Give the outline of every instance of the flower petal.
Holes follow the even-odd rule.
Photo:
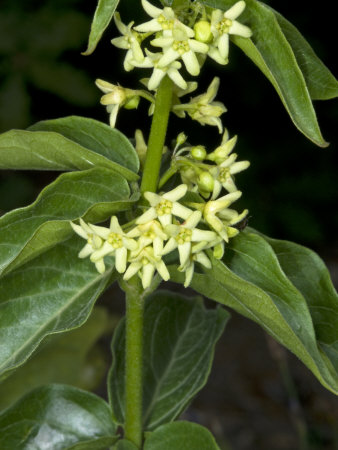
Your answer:
[[[127,257],[127,249],[123,247],[119,248],[115,251],[115,264],[116,270],[120,273],[124,273],[126,269]]]
[[[251,37],[252,36],[252,32],[249,27],[246,26],[236,21],[234,21],[229,29],[229,34],[231,34],[241,36],[247,38]]]
[[[200,73],[200,66],[197,58],[195,54],[192,50],[190,50],[182,55],[182,59],[184,63],[187,70],[191,75],[196,76]]]
[[[227,19],[233,20],[237,18],[244,10],[246,6],[245,1],[243,0],[241,0],[236,3],[228,10],[224,13],[224,17],[229,18]]]

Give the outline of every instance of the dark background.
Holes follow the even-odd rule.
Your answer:
[[[240,135],[236,150],[240,157],[251,161],[251,168],[237,177],[237,184],[244,194],[240,206],[250,209],[250,225],[273,237],[292,240],[314,249],[324,258],[337,282],[338,241],[336,232],[338,224],[337,155],[337,105],[336,101],[314,102],[324,137],[331,144],[326,150],[315,146],[296,130],[273,88],[261,73],[236,47],[230,48],[230,64],[224,68],[209,61],[203,68],[199,93],[206,89],[215,74],[222,80],[218,99],[224,102],[229,111],[222,118],[231,135]],[[24,128],[39,120],[76,114],[108,122],[106,109],[98,104],[101,94],[93,83],[98,78],[132,88],[139,87],[138,79],[145,76],[139,72],[126,73],[121,70],[124,53],[111,45],[109,40],[119,34],[112,23],[92,56],[83,56],[79,53],[85,50],[92,15],[95,9],[96,1],[76,0],[2,0],[0,4],[0,132],[15,128]],[[217,349],[215,368],[208,386],[189,410],[190,418],[200,421],[210,427],[219,439],[228,440],[234,449],[259,449],[338,448],[336,399],[319,386],[312,375],[293,358],[271,343],[257,326],[235,315]],[[271,0],[267,2],[296,25],[331,70],[336,70],[336,17],[327,5],[325,11],[305,1]],[[32,202],[43,186],[56,177],[56,173],[2,171],[0,175],[0,214]],[[212,151],[221,139],[215,127],[202,127],[188,119],[184,121],[174,118],[169,129],[169,140],[184,130],[192,144],[203,144]],[[137,111],[121,111],[116,125],[131,138],[136,127],[150,129],[146,103],[142,103]],[[123,0],[119,9],[124,23],[133,19],[135,2]],[[301,430],[305,430],[309,447],[302,447],[298,439],[302,434]],[[120,302],[111,308],[120,311],[124,307]]]

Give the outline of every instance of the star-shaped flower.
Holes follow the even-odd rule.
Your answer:
[[[178,27],[185,30],[189,37],[193,37],[194,33],[192,29],[185,25],[177,18],[175,13],[173,9],[169,7],[165,7],[162,9],[156,7],[146,0],[141,0],[144,9],[153,19],[138,26],[134,27],[135,30],[141,32],[147,32],[152,33],[162,31],[166,34],[170,34],[173,29]]]
[[[163,227],[172,223],[172,215],[185,219],[189,217],[192,211],[178,202],[187,192],[187,187],[185,184],[181,184],[172,190],[162,195],[151,192],[145,192],[143,196],[147,199],[151,206],[146,212],[137,218],[136,223],[139,224],[144,224],[150,221],[158,218]]]
[[[198,121],[202,125],[208,124],[209,125],[217,126],[221,134],[223,127],[220,117],[227,110],[223,103],[214,100],[217,94],[220,82],[219,78],[215,77],[205,93],[192,98],[189,103],[174,105],[173,108],[174,113],[182,117],[182,112],[188,114],[193,119]]]
[[[214,36],[213,44],[210,47],[209,56],[218,62],[222,64],[222,61],[227,62],[229,51],[229,34],[241,36],[247,38],[252,35],[251,29],[246,26],[241,24],[235,20],[243,11],[245,8],[245,1],[241,0],[236,3],[228,10],[224,12],[218,9],[214,10],[211,15],[211,31]]]
[[[151,44],[156,47],[163,47],[163,55],[158,63],[158,67],[165,67],[174,61],[180,58],[182,59],[188,72],[194,76],[198,75],[200,72],[200,65],[196,55],[198,53],[206,54],[208,52],[209,46],[206,44],[193,39],[189,36],[185,29],[175,28],[172,31],[172,36],[165,36],[157,38],[151,41]]]
[[[172,224],[165,227],[165,231],[171,237],[165,246],[162,253],[164,255],[169,253],[178,248],[180,260],[180,268],[184,267],[187,263],[191,254],[192,243],[197,242],[202,242],[206,244],[217,239],[217,235],[214,231],[197,229],[196,226],[200,221],[203,214],[199,211],[194,211],[185,222],[179,225]]]
[[[154,68],[153,72],[150,78],[147,82],[147,86],[149,90],[156,90],[164,76],[167,75],[179,88],[183,89],[187,89],[188,86],[187,83],[179,72],[179,70],[182,66],[180,62],[174,61],[163,67],[159,63],[162,57],[162,53],[153,53],[146,49],[146,53],[147,55],[143,61],[144,62],[138,63],[135,61],[132,62],[135,67],[148,68]]]
[[[128,250],[132,251],[137,249],[138,245],[135,240],[132,239],[125,234],[119,224],[117,217],[113,216],[110,223],[110,228],[93,225],[89,225],[95,234],[104,240],[104,243],[100,249],[93,253],[90,258],[92,262],[96,263],[98,261],[102,260],[107,255],[115,255],[115,264],[116,270],[120,273],[124,273],[126,269],[127,258]]]
[[[154,252],[154,256],[156,257],[161,255],[163,248],[163,242],[168,239],[167,235],[164,231],[162,226],[160,222],[156,220],[152,220],[146,223],[138,225],[128,232],[128,237],[133,238],[138,238],[138,251],[150,245],[153,245]]]
[[[147,289],[150,285],[156,270],[163,280],[167,281],[170,277],[168,270],[161,258],[154,255],[154,251],[153,247],[149,246],[144,248],[140,251],[132,252],[129,259],[130,264],[124,275],[123,279],[128,280],[138,273],[142,281],[142,285],[144,289]]]
[[[80,226],[70,221],[70,224],[75,232],[84,239],[88,240],[86,244],[78,254],[78,258],[85,258],[93,254],[98,251],[102,248],[104,242],[102,238],[94,232],[94,230],[80,218]],[[105,270],[105,265],[102,257],[95,262],[95,266],[99,273],[103,273]]]
[[[237,220],[235,220],[232,210],[229,210],[227,207],[241,197],[242,193],[240,191],[236,191],[223,196],[216,200],[211,200],[206,203],[203,207],[203,216],[205,220],[210,226],[219,235],[223,238],[225,242],[228,242],[230,238],[238,234],[238,230],[230,225],[237,223],[240,220],[239,217],[247,215],[247,211],[243,212],[240,216],[237,212]],[[230,214],[233,218],[230,220],[228,220]]]
[[[130,61],[134,60],[138,62],[143,62],[144,56],[140,44],[140,34],[132,29],[134,22],[130,22],[127,26],[121,21],[119,13],[114,13],[114,19],[115,23],[118,29],[123,36],[118,37],[111,40],[111,43],[117,47],[122,49],[126,49],[127,53],[124,62],[124,67],[127,72],[131,70],[135,67]]]

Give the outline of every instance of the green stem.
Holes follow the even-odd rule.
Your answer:
[[[144,295],[140,294],[139,290],[130,288],[126,292],[126,360],[125,383],[125,438],[134,443],[138,449],[141,449],[142,443],[142,383],[143,325]]]
[[[151,191],[152,192],[156,192],[160,168],[164,143],[167,129],[170,110],[172,102],[172,82],[166,75],[162,80],[157,90],[155,101],[155,108],[150,133],[141,186],[141,192]]]

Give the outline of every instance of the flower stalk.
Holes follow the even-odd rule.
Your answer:
[[[166,75],[162,80],[157,90],[155,101],[155,108],[150,133],[146,158],[144,166],[144,170],[141,185],[141,192],[156,192],[158,181],[162,155],[167,129],[169,116],[172,103],[172,82]]]

